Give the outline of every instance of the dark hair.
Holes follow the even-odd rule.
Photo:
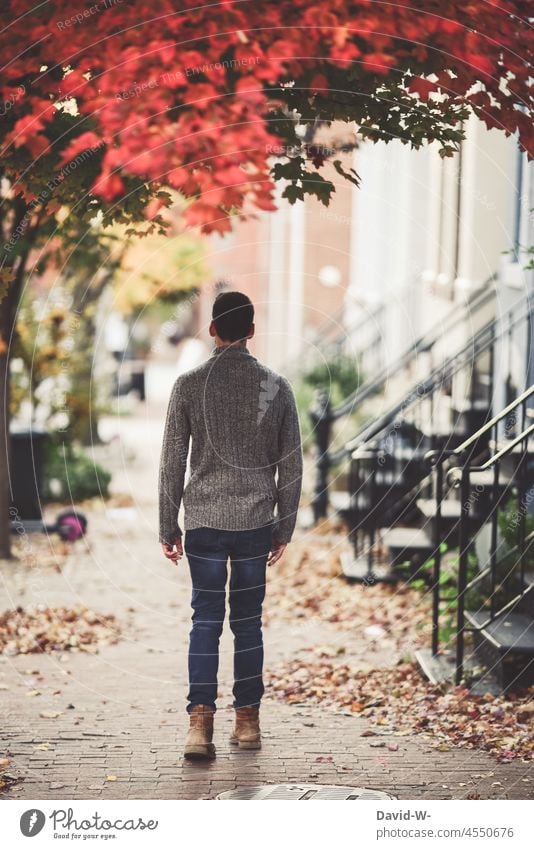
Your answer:
[[[233,342],[241,340],[247,337],[254,320],[254,308],[250,299],[243,293],[236,291],[225,291],[216,296],[213,306],[212,317],[217,334],[221,339],[227,342]]]

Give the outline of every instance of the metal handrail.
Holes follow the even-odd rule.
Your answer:
[[[531,435],[534,435],[534,422],[523,431],[514,439],[502,447],[499,451],[480,466],[467,466],[467,473],[480,472],[486,471],[491,468],[499,461],[513,451],[513,449]],[[451,485],[455,487],[459,486],[463,472],[463,467],[453,467],[447,473],[447,482]],[[530,389],[534,392],[534,384]],[[453,450],[452,455],[458,452]],[[497,422],[501,420],[500,417]]]
[[[464,661],[464,640],[466,631],[481,631],[495,620],[497,616],[512,609],[525,593],[524,578],[525,554],[533,534],[525,536],[526,514],[523,506],[526,489],[525,461],[528,450],[529,437],[534,434],[534,422],[526,426],[526,402],[534,393],[533,384],[461,446],[439,461],[438,470],[442,482],[444,460],[456,454],[465,454],[465,450],[475,443],[491,429],[496,427],[516,406],[523,405],[523,429],[519,434],[500,448],[482,464],[474,465],[468,458],[462,466],[449,469],[446,478],[448,484],[461,489],[461,510],[459,530],[459,557],[456,640],[456,683],[460,683],[463,675]],[[514,548],[520,555],[520,568],[521,590],[497,611],[495,601],[497,558],[497,488],[499,484],[500,461],[512,453],[522,443],[525,447],[519,463],[520,472],[518,488],[519,542]],[[493,484],[495,509],[491,520],[492,534],[490,553],[490,566],[474,579],[468,582],[468,555],[471,539],[469,528],[470,508],[470,474],[487,471],[492,468],[494,472]],[[466,626],[465,617],[465,603],[467,590],[487,574],[491,575],[490,610],[489,618],[481,624]],[[436,628],[439,614],[439,564],[436,575],[438,580],[434,587],[433,621]],[[437,652],[437,639],[433,639],[433,654]],[[438,496],[442,497],[442,487]]]
[[[488,350],[494,342],[526,318],[532,312],[530,305],[518,315],[508,314],[508,321],[501,325],[498,333],[494,332],[500,320],[493,319],[481,328],[465,345],[432,371],[426,381],[414,384],[409,392],[386,413],[374,423],[365,425],[355,436],[330,457],[330,462],[334,464],[350,453],[357,447],[378,435],[383,430],[394,422],[399,412],[407,409],[417,402],[427,397],[435,389],[436,385],[453,376],[464,368],[466,364],[463,357],[473,357],[473,348],[476,355]]]
[[[534,383],[512,402],[486,423],[474,434],[466,440],[451,453],[458,455],[465,452],[467,448],[477,441],[489,431],[496,424],[503,420],[511,412],[534,394]]]
[[[450,332],[461,322],[465,315],[467,307],[480,308],[494,295],[495,290],[486,288],[497,279],[497,275],[493,273],[473,294],[471,301],[455,305],[440,323],[435,325],[423,334],[402,353],[392,366],[384,367],[373,380],[359,388],[342,402],[338,407],[331,410],[331,419],[336,420],[348,413],[353,411],[355,406],[359,406],[366,399],[377,392],[382,385],[401,371],[420,353],[424,353],[433,347],[445,334]]]
[[[342,341],[350,335],[356,333],[369,322],[385,311],[386,306],[382,301],[372,307],[369,312],[352,323],[345,328],[336,336],[333,339],[327,340],[326,345],[331,346],[339,345]],[[320,327],[316,334],[318,338],[324,334]]]
[[[379,419],[371,424],[364,425],[359,432],[331,457],[331,462],[335,463],[352,451],[361,444],[376,436],[383,430],[394,422],[399,412],[408,409],[413,404],[428,396],[438,385],[462,369],[466,365],[465,357],[472,357],[474,345],[478,354],[488,349],[496,337],[491,333],[494,329],[494,320],[486,325],[462,348],[434,369],[425,381],[414,384],[409,392]]]
[[[380,303],[374,307],[372,311],[336,335],[332,338],[328,338],[328,330],[329,326],[338,322],[338,319],[342,317],[345,307],[341,307],[336,314],[316,328],[308,342],[308,346],[313,349],[303,355],[306,363],[313,362],[313,357],[322,354],[323,358],[328,358],[332,349],[339,348],[343,340],[349,334],[356,334],[369,322],[377,317],[385,308],[385,303]],[[285,371],[290,371],[294,368],[302,371],[302,356],[299,363],[286,363]],[[354,354],[357,358],[362,352],[359,350]],[[379,335],[375,336],[378,340]]]
[[[377,391],[392,374],[391,366],[381,370],[374,380],[366,383],[346,399],[339,407],[332,409],[328,393],[324,390],[318,390],[309,413],[313,423],[316,442],[316,480],[314,489],[313,506],[314,516],[316,521],[326,515],[328,500],[327,491],[329,470],[331,465],[338,462],[347,456],[354,446],[354,439],[335,452],[330,452],[330,430],[334,421],[346,413],[351,412],[369,396]],[[393,367],[394,374],[406,366],[420,350],[428,350],[447,329],[450,331],[460,319],[464,317],[468,308],[477,309],[490,298],[494,296],[494,287],[488,287],[496,278],[495,274],[473,293],[470,301],[458,305],[448,313],[444,321],[422,336],[397,362]],[[473,346],[480,349],[480,353],[492,346],[493,339],[484,340],[484,333],[494,334],[494,323],[490,322],[478,331],[465,348],[458,352],[457,356],[472,356]],[[429,394],[435,387],[438,380],[443,381],[447,363],[433,370],[434,384],[426,387],[425,394]],[[356,435],[355,439],[358,444],[369,435],[369,427],[367,423]],[[394,418],[406,403],[406,399],[391,412]],[[391,416],[381,418],[381,427],[386,427]],[[410,402],[416,400],[421,387],[415,386],[415,396]],[[450,359],[448,367],[452,374],[456,373]],[[379,431],[380,423],[373,426],[374,433]],[[457,369],[464,368],[466,364],[459,363]]]
[[[466,592],[474,587],[478,582],[492,573],[492,567],[490,566],[478,573],[471,581],[467,582],[465,589]],[[523,590],[500,608],[499,615],[512,609],[526,592]],[[481,631],[494,621],[494,615],[490,612],[489,618],[478,626],[471,626],[464,630],[477,631]],[[529,548],[534,541],[534,530],[524,539],[524,547]],[[520,546],[516,545],[506,552],[506,556],[514,555],[519,552]]]

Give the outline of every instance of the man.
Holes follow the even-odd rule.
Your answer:
[[[228,558],[231,564],[229,603],[229,622],[234,635],[234,704],[236,719],[232,742],[245,749],[260,748],[259,706],[264,690],[262,678],[263,652],[261,621],[267,564],[274,565],[282,555],[294,532],[302,479],[302,455],[299,422],[292,388],[286,379],[262,365],[248,350],[246,342],[254,336],[254,308],[249,298],[240,292],[223,292],[215,299],[209,331],[216,345],[206,362],[178,377],[172,391],[167,414],[159,474],[159,537],[165,556],[175,564],[186,552],[192,579],[193,626],[190,635],[188,712],[191,720],[184,753],[187,759],[214,757],[213,720],[216,707],[219,640],[223,628]],[[178,512],[183,496],[185,545],[178,522]],[[191,444],[190,477],[184,491],[184,478],[190,440]]]

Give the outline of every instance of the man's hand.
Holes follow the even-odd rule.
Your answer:
[[[176,564],[179,559],[183,556],[183,552],[182,537],[180,536],[174,540],[173,544],[165,543],[162,544],[162,548],[164,556],[171,561]]]
[[[271,550],[267,562],[267,566],[272,566],[279,561],[283,554],[287,546],[287,544],[278,543],[273,540]]]

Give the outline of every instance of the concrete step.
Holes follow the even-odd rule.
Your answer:
[[[499,615],[489,624],[483,625],[488,619],[488,613],[484,611],[466,611],[466,616],[471,626],[477,628],[480,636],[487,640],[502,654],[519,654],[534,658],[534,619],[526,613],[516,612],[510,612]]]
[[[349,492],[345,491],[329,491],[329,500],[331,508],[337,513],[344,513],[350,511],[351,501],[351,496]]]
[[[444,520],[459,520],[461,513],[461,502],[450,499],[444,499],[441,504],[441,515]],[[416,504],[418,508],[425,518],[431,519],[435,518],[437,507],[437,499],[417,499]]]
[[[432,556],[435,547],[430,533],[424,529],[405,527],[392,527],[379,532],[379,537],[384,545],[389,549],[390,561],[393,566],[397,566],[404,562],[409,561],[413,566],[422,564]]]

